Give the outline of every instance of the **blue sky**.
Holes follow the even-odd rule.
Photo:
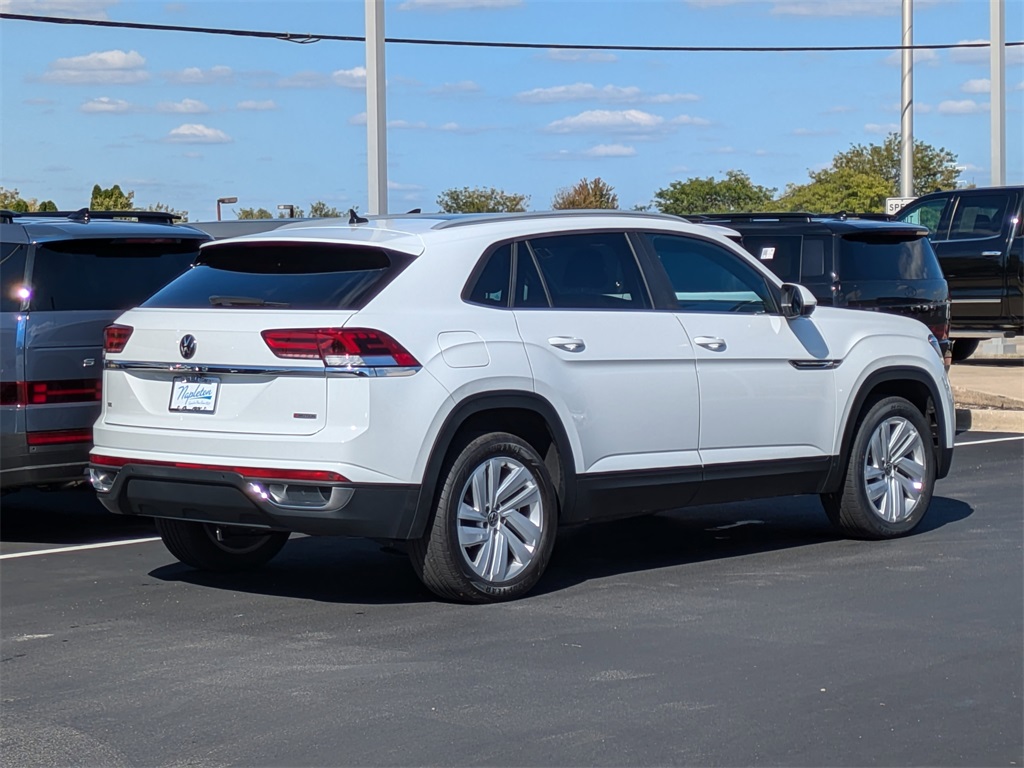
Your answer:
[[[899,52],[721,53],[529,50],[388,44],[386,51],[389,210],[436,209],[437,195],[452,187],[492,187],[529,196],[529,209],[548,209],[557,190],[598,176],[614,187],[623,208],[649,204],[656,191],[677,180],[743,171],[757,184],[780,189],[799,182],[855,143],[878,143],[899,127],[900,77]],[[188,212],[191,221],[215,219],[217,197],[238,196],[231,210],[323,201],[336,208],[367,210],[365,55],[362,42],[289,43],[274,40],[0,20],[0,186],[71,209],[87,205],[92,186],[120,184],[143,207],[159,202]],[[901,38],[901,0],[387,0],[384,31],[389,38],[607,45],[736,46],[899,45]],[[2,12],[148,23],[363,37],[363,0],[240,0],[159,2],[155,0],[0,0]],[[988,49],[920,51],[915,64],[915,138],[956,153],[967,182],[985,186],[990,180],[989,68]],[[915,0],[914,41],[917,45],[988,41],[990,0]],[[1007,48],[1007,183],[1024,182],[1024,47]],[[1006,40],[1024,40],[1024,1],[1006,0]]]

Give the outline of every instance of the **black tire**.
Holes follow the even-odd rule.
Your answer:
[[[544,461],[528,443],[509,433],[489,433],[472,440],[447,464],[431,524],[422,539],[410,543],[410,558],[417,574],[428,588],[441,598],[462,602],[485,603],[515,599],[525,594],[537,583],[549,561],[555,539],[557,522],[556,493]]]
[[[952,344],[952,348],[951,353],[953,362],[961,362],[969,358],[978,348],[980,344],[980,340],[976,339],[957,339]]]
[[[178,560],[199,570],[230,572],[254,569],[263,565],[277,555],[288,540],[289,532],[270,531],[234,526],[221,526],[212,524],[172,519],[155,518],[156,528],[166,547]]]
[[[821,499],[829,520],[847,536],[865,539],[888,539],[908,534],[918,525],[927,511],[934,489],[936,464],[929,425],[919,410],[904,398],[893,396],[880,399],[869,406],[858,424],[849,455],[843,484],[837,493],[821,495]]]

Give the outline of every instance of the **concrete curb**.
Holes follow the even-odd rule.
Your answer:
[[[1019,411],[976,408],[965,408],[957,407],[956,412],[956,430],[958,434],[969,430],[976,431],[1019,434],[1024,434],[1024,411]]]

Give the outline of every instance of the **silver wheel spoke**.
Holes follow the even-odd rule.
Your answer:
[[[893,476],[902,490],[911,500],[915,500],[920,496],[921,492],[920,481],[914,479],[898,473]]]
[[[518,492],[518,490],[529,482],[529,474],[525,467],[520,466],[516,466],[501,483],[497,489],[493,501],[496,506],[502,506],[508,503],[505,499],[513,492]]]
[[[460,542],[463,547],[469,547],[481,544],[489,537],[489,529],[485,527],[473,527],[465,526],[459,529],[459,536]]]
[[[505,534],[498,530],[493,534],[493,544],[491,550],[491,561],[487,570],[486,576],[492,581],[502,581],[506,576],[508,561],[508,547]]]
[[[535,547],[540,539],[541,533],[541,529],[537,526],[525,516],[518,512],[511,512],[503,518],[505,523],[528,547]]]
[[[520,489],[519,492],[500,507],[504,515],[504,510],[516,510],[528,505],[532,505],[540,500],[539,491],[535,485],[531,484]]]
[[[884,477],[880,477],[878,480],[867,485],[867,491],[869,498],[872,502],[877,504],[878,501],[883,498],[887,491],[887,485]]]
[[[521,565],[528,563],[532,558],[533,553],[532,549],[525,544],[515,535],[506,535],[506,542],[514,557],[516,562]]]
[[[877,516],[890,523],[898,523],[909,519],[923,494],[926,475],[926,452],[922,436],[910,420],[895,415],[877,425],[869,440],[863,466],[863,486],[871,507]]]
[[[915,482],[922,483],[925,475],[925,467],[911,458],[907,457],[898,461],[896,465],[902,475]]]
[[[485,522],[486,516],[479,510],[463,502],[460,506],[458,515],[459,520],[480,523]]]

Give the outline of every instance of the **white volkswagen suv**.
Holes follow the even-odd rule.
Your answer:
[[[819,493],[827,516],[846,534],[868,539],[908,534],[921,520],[952,458],[955,410],[936,341],[919,321],[862,310],[819,308],[807,289],[780,280],[729,239],[729,231],[658,215],[611,210],[525,214],[415,215],[307,222],[204,245],[194,267],[106,330],[102,414],[95,426],[90,478],[105,507],[118,514],[152,516],[170,553],[193,567],[223,571],[261,566],[280,550],[291,532],[361,536],[405,544],[417,574],[439,597],[470,602],[505,600],[525,594],[543,575],[559,526],[727,500]]]

